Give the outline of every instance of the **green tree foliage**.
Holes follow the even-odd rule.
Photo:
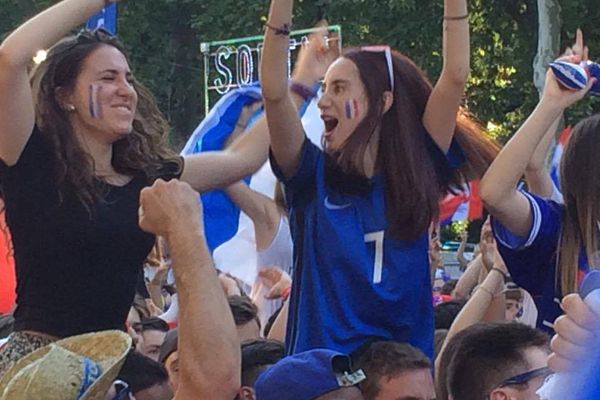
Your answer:
[[[123,0],[120,4],[119,27],[120,36],[130,50],[133,67],[139,78],[150,87],[173,128],[172,145],[179,149],[203,116],[203,65],[199,46],[201,42],[260,34],[268,12],[269,0],[253,0],[242,2],[235,0]],[[537,17],[536,0],[469,0],[472,35],[472,72],[464,103],[485,123],[490,123],[491,134],[503,141],[510,137],[531,111],[537,100],[537,92],[532,82],[532,65],[537,46]],[[344,44],[387,43],[410,56],[435,80],[441,68],[441,19],[443,11],[443,0],[296,0],[295,28],[309,27],[322,17],[342,26]],[[592,57],[600,58],[600,11],[595,0],[561,0],[563,26],[562,31],[563,48],[571,43],[577,26],[581,26],[586,34]],[[0,0],[0,33],[7,34],[28,16],[56,1],[45,0]],[[598,110],[598,103],[593,99],[588,99],[568,113],[567,123]]]

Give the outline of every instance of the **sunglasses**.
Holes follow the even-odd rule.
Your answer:
[[[390,47],[385,45],[381,45],[379,46],[364,46],[360,48],[361,51],[372,52],[383,52],[385,56],[386,60],[388,74],[390,83],[390,87],[392,92],[394,91],[394,75],[393,64]]]
[[[538,377],[542,377],[547,378],[553,374],[553,371],[548,367],[544,367],[536,369],[520,374],[516,375],[505,380],[495,388],[502,388],[507,386],[527,384],[530,381]],[[489,400],[489,394],[488,397]]]
[[[111,44],[117,44],[117,37],[104,28],[101,27],[93,30],[82,29],[78,34],[74,36],[74,40],[69,40],[67,45],[66,43],[60,44],[52,51],[53,55],[66,53],[66,52],[70,51],[79,45],[90,44],[99,42]]]
[[[111,41],[116,40],[116,36],[109,31],[102,27],[100,27],[93,30],[83,29],[77,34],[76,38],[79,43],[91,42],[100,40],[101,41]]]

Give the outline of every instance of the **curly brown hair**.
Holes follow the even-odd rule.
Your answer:
[[[79,199],[91,215],[94,203],[102,199],[107,188],[94,174],[94,160],[81,146],[70,123],[69,119],[56,94],[58,89],[73,90],[77,78],[87,57],[101,46],[114,46],[128,59],[126,50],[117,39],[104,30],[94,31],[83,31],[77,35],[64,38],[50,49],[45,61],[32,70],[30,79],[36,111],[36,124],[43,135],[54,149],[55,159],[55,175],[61,195],[68,189],[74,191]],[[117,173],[132,176],[142,174],[151,182],[164,172],[165,165],[172,165],[174,171],[168,172],[179,173],[182,168],[182,159],[167,146],[169,126],[159,109],[151,92],[134,78],[133,85],[139,99],[131,133],[113,144],[112,166]]]

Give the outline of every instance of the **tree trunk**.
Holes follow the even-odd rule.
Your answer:
[[[537,0],[538,8],[538,19],[539,23],[538,34],[538,50],[533,64],[534,70],[534,83],[541,97],[544,86],[547,68],[549,63],[555,59],[558,55],[560,50],[561,16],[561,8],[558,0]]]

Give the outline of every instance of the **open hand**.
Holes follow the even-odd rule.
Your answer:
[[[554,326],[556,333],[551,342],[551,347],[553,352],[548,359],[548,365],[555,371],[574,371],[579,370],[580,366],[590,362],[590,357],[598,357],[597,337],[600,333],[600,316],[596,314],[586,305],[578,294],[571,294],[563,298],[561,304],[565,314],[556,319]]]
[[[337,33],[329,33],[327,27],[327,23],[323,21],[316,25],[320,30],[308,36],[308,41],[303,46],[294,67],[293,80],[309,85],[311,85],[321,80],[329,67],[340,55],[339,48],[339,38]]]

